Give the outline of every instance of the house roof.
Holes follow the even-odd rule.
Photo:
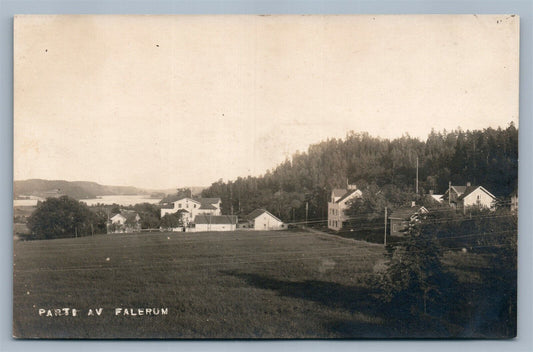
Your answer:
[[[211,204],[202,203],[199,209],[206,210],[216,210],[217,208]]]
[[[389,219],[396,219],[407,220],[411,218],[414,215],[421,212],[422,213],[426,213],[428,212],[426,208],[424,207],[414,206],[416,207],[402,207],[395,210],[389,215]]]
[[[237,220],[237,216],[231,215],[221,215],[217,216],[207,215],[197,215],[194,220],[195,225],[196,224],[236,224],[238,219]]]
[[[161,200],[160,202],[161,204],[168,203],[172,203],[183,200],[188,199],[197,203],[204,204],[215,204],[221,201],[221,199],[219,198],[203,198],[195,199],[190,197],[179,195],[181,196],[175,195],[169,195]]]
[[[119,215],[127,220],[125,221],[136,221],[138,214],[137,212],[130,210],[121,210],[120,213],[118,213],[111,217],[111,219],[115,218],[118,214]]]
[[[495,198],[495,196],[491,194],[491,193],[481,186],[467,186],[463,194],[460,195],[458,199],[463,199],[478,189],[479,189],[489,195],[490,197]]]
[[[215,198],[200,198],[200,202],[203,204],[215,204],[221,202],[221,198],[217,197]]]
[[[452,185],[451,188],[455,190],[458,195],[462,195],[465,191],[467,188],[467,186],[456,186]]]
[[[341,197],[345,194],[347,190],[346,189],[336,188],[332,190],[332,196],[335,197]]]
[[[159,202],[161,203],[170,203],[184,199],[189,197],[175,194],[173,195],[169,195],[164,198]]]
[[[357,192],[360,191],[356,189],[352,189],[354,190],[345,190],[345,193],[340,199],[335,202],[338,203],[339,203],[343,201],[347,198],[351,196]]]
[[[443,195],[432,194],[431,196],[434,200],[438,202],[442,202],[443,200]]]
[[[269,212],[265,209],[256,209],[246,216],[247,219],[252,220],[265,213],[266,213],[275,219],[281,222],[281,220]]]

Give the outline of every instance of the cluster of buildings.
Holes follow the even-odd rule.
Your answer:
[[[246,216],[240,218],[235,215],[226,215],[221,212],[221,198],[200,198],[174,195],[166,198],[162,201],[160,212],[161,218],[168,216],[175,216],[178,220],[176,225],[161,227],[162,230],[186,232],[223,231],[233,231],[240,229],[269,231],[286,229],[288,225],[265,209],[257,209]],[[449,185],[448,190],[443,195],[430,194],[434,201],[458,209],[465,209],[472,207],[493,209],[497,198],[482,186],[474,186],[468,183],[464,185]],[[350,218],[344,213],[354,199],[362,197],[362,192],[354,185],[347,185],[347,187],[333,189],[328,204],[328,214],[327,225],[329,229],[340,232],[345,222]],[[394,209],[387,214],[387,221],[388,233],[392,236],[399,236],[403,235],[410,221],[415,217],[430,212],[424,206],[418,206],[413,202],[410,206]],[[110,218],[109,232],[135,232],[141,230],[139,213],[129,210],[124,210]],[[517,192],[511,195],[511,210],[516,210],[518,201]]]
[[[257,209],[240,219],[235,215],[224,215],[221,211],[221,198],[195,198],[183,196],[171,196],[164,199],[161,206],[161,218],[168,216],[174,216],[179,219],[178,224],[174,226],[159,228],[163,230],[181,232],[229,231],[235,231],[236,229],[269,231],[274,230],[282,230],[288,228],[285,223],[265,209]],[[108,232],[112,233],[131,232],[137,232],[141,230],[140,223],[141,219],[138,213],[130,210],[122,210],[121,212],[111,217]]]
[[[469,183],[465,185],[450,185],[445,194],[437,195],[430,193],[431,197],[437,202],[447,204],[451,207],[464,210],[471,207],[494,209],[496,197],[482,186],[474,186]],[[353,199],[362,197],[362,192],[354,185],[348,185],[347,189],[333,189],[330,200],[328,203],[328,228],[335,231],[340,231],[343,227],[343,223],[350,218],[344,213]],[[402,236],[407,228],[410,221],[415,217],[430,212],[424,206],[418,206],[413,201],[411,206],[395,209],[387,216],[388,232],[391,236]],[[516,210],[518,202],[517,194],[515,191],[511,198],[511,210]]]

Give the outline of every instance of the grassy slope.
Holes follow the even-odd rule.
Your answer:
[[[382,257],[382,246],[327,236],[297,232],[237,232],[229,233],[103,235],[83,238],[25,242],[15,242],[14,247],[14,332],[19,337],[108,337],[245,338],[344,337],[357,336],[375,337],[391,335],[386,319],[376,313],[376,306],[362,280]],[[113,307],[169,307],[169,315],[156,317],[131,317],[113,316]],[[70,307],[81,309],[83,315],[76,317],[38,317],[38,308],[57,308]],[[84,314],[91,308],[104,307],[103,317],[89,317]]]

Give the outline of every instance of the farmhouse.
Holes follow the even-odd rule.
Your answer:
[[[348,207],[349,201],[362,196],[362,192],[357,189],[356,185],[348,185],[348,189],[333,189],[331,195],[330,202],[328,202],[328,228],[337,231],[339,231],[342,227],[343,222],[348,219],[344,213],[344,212]]]
[[[423,206],[419,207],[412,205],[414,206],[408,207],[402,207],[397,209],[393,211],[389,217],[390,225],[390,235],[393,236],[404,236],[404,235],[408,229],[410,221],[412,221],[417,218],[422,214],[427,214],[428,210]]]
[[[264,209],[257,209],[252,212],[246,217],[248,221],[248,228],[256,230],[282,230],[286,228],[285,224],[278,218],[266,210]]]
[[[110,218],[109,221],[108,232],[114,233],[121,232],[135,232],[141,229],[140,217],[138,213],[134,211],[128,210],[122,210]]]
[[[221,215],[221,198],[203,198],[195,199],[187,197],[171,197],[167,198],[161,208],[161,217],[167,214],[172,214],[182,210],[182,220],[187,224],[193,221],[197,215],[215,215],[213,216]]]
[[[443,195],[443,199],[447,200],[451,206],[461,208],[473,207],[486,208],[493,208],[495,203],[496,197],[483,187],[481,186],[473,186],[469,183],[465,186],[456,186],[450,185],[448,191]]]
[[[195,223],[194,232],[211,231],[235,231],[237,226],[237,216],[231,215],[218,215],[203,214],[197,215],[194,219],[194,225]]]

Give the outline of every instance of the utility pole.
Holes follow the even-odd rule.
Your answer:
[[[418,170],[419,166],[418,161],[418,155],[416,158],[416,193],[417,195],[419,191],[418,188]]]
[[[305,223],[305,224],[307,228],[308,216],[308,202],[306,202],[306,208]]]
[[[384,229],[384,246],[388,245],[387,244],[387,207],[385,207],[385,212]]]
[[[450,207],[451,205],[451,181],[449,181],[448,196],[448,201]]]

